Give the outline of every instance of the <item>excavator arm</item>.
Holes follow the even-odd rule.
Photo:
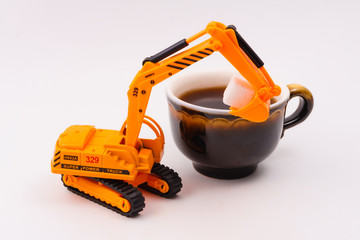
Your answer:
[[[213,52],[218,51],[239,71],[239,73],[251,83],[256,91],[256,95],[252,101],[242,109],[237,109],[230,107],[230,113],[247,119],[251,121],[259,122],[267,120],[269,112],[269,108],[266,102],[272,97],[280,94],[280,88],[276,86],[266,71],[261,60],[240,35],[234,26],[226,26],[217,22],[210,22],[205,29],[191,37],[180,41],[155,55],[145,59],[142,68],[135,77],[129,88],[128,95],[129,101],[126,134],[126,145],[135,146],[140,132],[141,126],[143,122],[151,91],[154,86],[196,62],[212,54]],[[194,46],[187,50],[174,55],[173,54],[188,46],[192,42],[206,34],[210,34],[210,38]]]

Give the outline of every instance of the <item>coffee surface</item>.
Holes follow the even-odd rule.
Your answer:
[[[184,101],[195,105],[209,108],[222,109],[229,109],[229,106],[225,105],[223,102],[223,94],[225,90],[225,87],[216,87],[214,88],[208,88],[193,90],[185,93],[179,97],[180,99]]]

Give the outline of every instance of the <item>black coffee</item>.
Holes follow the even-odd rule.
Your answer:
[[[199,106],[218,109],[229,109],[229,106],[225,105],[223,102],[223,94],[225,90],[225,87],[215,87],[213,88],[209,88],[193,90],[185,93],[179,97],[182,100],[189,103]]]

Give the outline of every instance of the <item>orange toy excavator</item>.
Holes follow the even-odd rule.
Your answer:
[[[126,216],[133,216],[137,214],[145,207],[144,198],[137,187],[150,191],[161,196],[169,198],[174,196],[180,191],[182,186],[181,179],[175,171],[159,163],[163,155],[164,141],[163,133],[159,125],[151,118],[145,115],[152,87],[194,63],[218,51],[251,83],[256,91],[254,99],[243,109],[231,109],[230,113],[255,122],[265,121],[269,114],[269,107],[267,101],[272,97],[280,94],[280,88],[275,85],[266,71],[261,60],[239,34],[234,26],[226,26],[217,22],[210,22],[206,28],[188,39],[184,39],[155,55],[145,59],[143,63],[143,68],[138,72],[130,86],[128,93],[129,104],[127,119],[120,130],[111,130],[97,129],[93,126],[83,125],[70,126],[62,133],[57,141],[51,164],[52,173],[62,174],[62,180],[65,186],[71,191]],[[141,139],[139,135],[142,124],[148,125],[156,135],[156,139]],[[174,55],[172,55],[207,33],[212,37],[187,50]]]

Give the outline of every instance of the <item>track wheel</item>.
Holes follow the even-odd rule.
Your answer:
[[[149,177],[149,181],[138,186],[139,187],[153,193],[166,198],[171,198],[175,196],[181,190],[182,186],[182,180],[175,171],[159,163],[154,163],[153,167],[151,171],[151,176]]]

